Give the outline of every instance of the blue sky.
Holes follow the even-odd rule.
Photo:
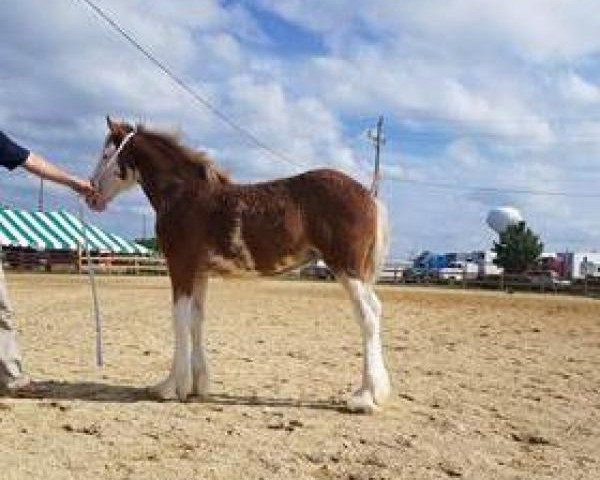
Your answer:
[[[368,184],[373,151],[364,133],[384,114],[387,142],[383,151],[383,193],[393,226],[392,256],[405,256],[421,250],[468,250],[489,247],[494,237],[483,222],[489,208],[506,204],[518,206],[550,250],[600,248],[600,198],[532,195],[474,190],[473,186],[596,194],[600,179],[600,20],[594,0],[523,0],[517,3],[494,0],[403,1],[373,0],[359,7],[351,0],[211,0],[159,2],[96,0],[121,25],[228,116],[268,144],[306,168],[335,167]],[[257,148],[199,106],[97,19],[80,0],[5,0],[0,8],[0,127],[19,141],[74,172],[87,176],[93,167],[105,133],[104,114],[180,132],[188,144],[206,150],[239,181],[256,181],[293,174],[301,170]],[[150,224],[152,212],[140,191],[132,191],[117,199],[103,215],[88,214],[100,225],[126,236],[141,236],[144,216]],[[0,174],[0,203],[31,209],[37,204],[37,180],[20,171]],[[72,195],[58,187],[46,186],[48,208],[77,208]],[[425,186],[424,182],[457,185],[456,189]]]

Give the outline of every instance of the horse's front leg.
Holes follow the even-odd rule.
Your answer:
[[[205,307],[208,277],[205,273],[197,277],[194,283],[192,307],[191,333],[192,341],[192,354],[191,358],[192,380],[192,393],[201,397],[205,397],[208,393],[209,383],[209,372],[205,340]]]
[[[174,300],[173,313],[175,325],[175,356],[174,360],[175,388],[177,396],[180,401],[185,401],[191,392],[192,383],[191,380],[191,366],[190,343],[192,320],[194,316],[194,312],[193,297],[186,295],[180,295],[174,294]]]
[[[191,391],[190,341],[192,319],[194,315],[193,311],[194,309],[192,296],[183,294],[175,290],[173,294],[173,321],[175,337],[175,344],[170,373],[166,379],[149,389],[151,394],[159,399],[168,400],[177,398],[183,402]]]

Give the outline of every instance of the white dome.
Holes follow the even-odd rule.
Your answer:
[[[499,234],[503,232],[511,225],[513,225],[523,221],[523,217],[520,211],[513,207],[506,206],[504,207],[498,207],[493,209],[489,212],[486,220],[488,225]]]

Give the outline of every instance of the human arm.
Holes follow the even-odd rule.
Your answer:
[[[66,186],[83,195],[89,195],[93,194],[93,190],[89,181],[81,179],[70,174],[49,162],[42,157],[32,152],[31,152],[23,164],[24,168],[31,173],[40,177]]]
[[[0,165],[10,170],[22,166],[30,172],[42,178],[50,180],[69,187],[78,193],[88,196],[94,193],[89,181],[83,180],[71,175],[47,161],[40,156],[17,144],[0,130]]]

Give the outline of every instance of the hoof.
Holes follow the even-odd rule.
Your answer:
[[[375,412],[378,408],[376,403],[374,402],[373,397],[370,391],[366,389],[361,389],[354,394],[347,401],[347,407],[350,412],[355,413],[366,413],[371,414]]]
[[[373,386],[372,391],[372,397],[374,402],[378,405],[382,405],[386,400],[389,397],[391,388],[388,376],[385,374],[382,378],[377,384]]]
[[[161,382],[155,385],[151,386],[147,388],[148,394],[153,398],[160,400],[174,400],[178,398],[174,379],[170,377]]]
[[[176,375],[175,386],[175,390],[177,397],[181,402],[185,402],[191,393],[192,389],[192,383],[191,376],[188,372],[188,374],[184,374],[179,377],[179,379]]]
[[[191,394],[201,399],[206,399],[209,395],[209,382],[207,377],[204,377],[200,379],[195,379],[192,388]]]

